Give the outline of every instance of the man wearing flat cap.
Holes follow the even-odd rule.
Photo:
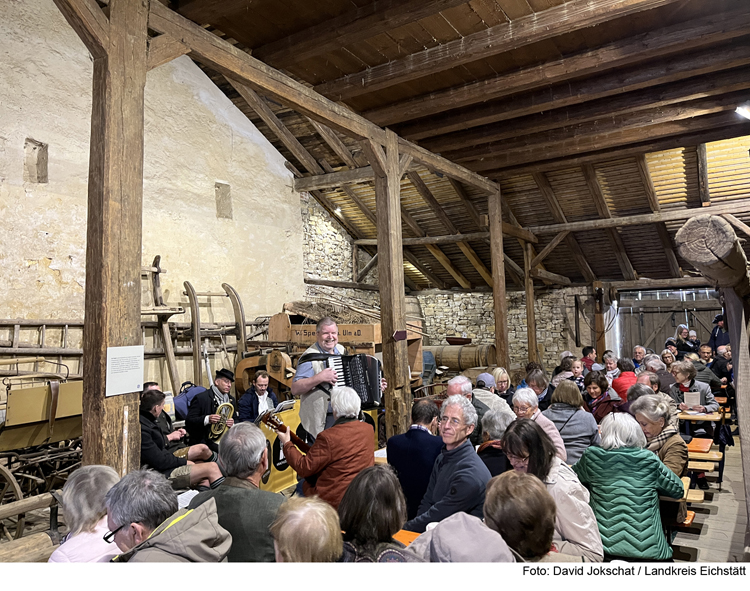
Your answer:
[[[221,422],[221,416],[215,413],[221,404],[228,403],[232,404],[234,411],[227,421],[227,427],[232,427],[237,417],[238,406],[235,399],[230,393],[234,377],[233,372],[227,369],[218,369],[216,373],[213,386],[208,390],[195,396],[190,404],[186,422],[186,426],[190,439],[190,444],[195,445],[201,443],[205,444],[213,451],[218,451],[218,444],[209,438],[211,425]]]

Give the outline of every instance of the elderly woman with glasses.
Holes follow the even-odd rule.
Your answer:
[[[62,545],[49,557],[49,562],[107,562],[122,551],[116,544],[109,544],[102,538],[107,532],[107,513],[105,505],[105,495],[119,481],[119,477],[114,469],[108,466],[90,465],[79,468],[70,475],[63,488],[61,502],[65,521],[70,530],[63,540]]]
[[[649,394],[639,398],[630,404],[629,411],[636,419],[640,426],[647,441],[647,448],[656,454],[663,463],[679,477],[687,475],[688,453],[687,445],[674,426],[670,425],[670,406],[656,394]],[[684,522],[687,515],[686,505],[684,501],[677,503],[666,501],[660,501],[660,505],[662,520],[666,525],[674,525]]]
[[[513,411],[519,419],[523,418],[527,418],[537,423],[547,434],[553,443],[561,460],[566,462],[567,458],[567,454],[563,440],[555,425],[550,419],[543,415],[538,406],[538,398],[536,392],[530,388],[519,388],[514,395],[513,400]]]
[[[519,419],[508,427],[502,441],[503,448],[515,471],[534,475],[546,485],[547,490],[555,501],[557,512],[553,541],[556,550],[562,554],[583,557],[589,561],[601,562],[603,555],[602,543],[594,514],[589,504],[589,494],[571,469],[556,456],[554,444],[537,423],[527,419]]]
[[[628,413],[614,413],[606,416],[601,424],[602,436],[602,447],[589,447],[578,462],[572,468],[591,493],[590,504],[596,516],[605,552],[605,560],[646,561],[666,561],[671,559],[672,553],[662,527],[659,508],[659,495],[679,499],[683,496],[683,483],[653,452],[643,449],[648,442],[637,421]]]

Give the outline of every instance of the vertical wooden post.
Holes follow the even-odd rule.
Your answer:
[[[140,466],[139,393],[105,397],[107,348],[142,344],[140,321],[140,288],[144,138],[144,91],[147,68],[147,32],[149,0],[110,0],[109,23],[95,2],[88,0],[56,0],[58,7],[92,52],[93,62],[93,94],[89,169],[83,371],[84,379],[83,404],[83,438],[84,464],[109,464],[122,475]]]
[[[539,362],[539,358],[537,346],[534,302],[535,302],[533,279],[531,275],[531,261],[533,260],[532,243],[525,243],[524,254],[525,286],[526,301],[527,327],[528,360]]]
[[[488,213],[489,220],[493,297],[494,305],[496,359],[498,365],[506,368],[510,366],[508,343],[507,303],[506,290],[502,227],[502,197],[499,190],[488,197]]]
[[[601,281],[596,281],[592,284],[595,309],[595,346],[597,354],[597,360],[602,363],[602,355],[606,347],[606,339],[604,317],[604,296],[603,285]]]
[[[354,244],[352,247],[352,281],[357,283],[358,279],[357,279],[359,272],[358,261],[358,257],[359,249],[358,245]]]
[[[406,340],[395,341],[394,332],[406,330],[405,305],[400,198],[400,179],[398,141],[396,134],[387,129],[385,150],[373,141],[363,143],[365,151],[376,174],[375,181],[378,250],[378,278],[380,293],[383,369],[388,385],[385,395],[386,427],[387,438],[403,432],[408,428],[412,400],[410,388]]]

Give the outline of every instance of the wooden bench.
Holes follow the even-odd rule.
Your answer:
[[[687,497],[686,499],[688,503],[703,503],[705,499],[704,491],[699,489],[690,489],[687,493]]]
[[[688,461],[688,470],[694,472],[712,472],[717,470],[717,466],[714,462],[700,461]]]
[[[728,398],[726,397],[722,397],[716,396],[718,397],[715,397],[716,402],[722,405],[726,404],[728,400]]]
[[[723,456],[722,452],[716,451],[710,451],[705,453],[695,452],[689,452],[689,460],[691,461],[695,460],[702,461],[718,462],[722,460]]]
[[[688,451],[691,452],[705,453],[709,452],[714,442],[710,439],[702,438],[693,438],[690,443],[687,444]]]
[[[0,563],[11,562],[47,562],[52,553],[59,547],[52,539],[48,533],[43,532],[28,536],[0,545]]]

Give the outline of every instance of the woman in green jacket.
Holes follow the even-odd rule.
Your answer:
[[[590,502],[596,517],[603,544],[605,562],[616,559],[628,561],[671,561],[672,550],[667,541],[662,528],[659,507],[659,495],[680,499],[683,495],[683,485],[677,475],[664,465],[657,455],[646,449],[646,439],[637,421],[628,413],[614,413],[606,416],[601,422],[602,438],[601,447],[590,447],[585,450],[581,458],[573,467],[580,480],[591,492]]]

